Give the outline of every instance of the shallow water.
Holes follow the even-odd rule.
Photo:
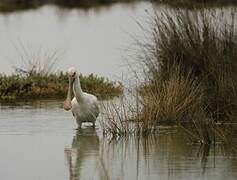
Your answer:
[[[66,180],[93,179],[97,180],[112,179],[123,179],[127,180],[144,179],[202,179],[214,180],[221,179],[237,179],[237,157],[229,154],[225,154],[220,147],[211,148],[208,155],[203,157],[203,149],[196,145],[191,145],[184,141],[182,137],[175,131],[168,132],[164,131],[157,135],[147,138],[138,138],[132,137],[121,139],[117,141],[111,141],[107,138],[102,136],[99,127],[99,123],[97,123],[97,129],[92,129],[88,124],[84,125],[82,130],[78,132],[73,129],[77,126],[70,112],[65,112],[62,108],[61,101],[38,101],[34,102],[13,104],[1,104],[0,109],[0,147],[1,151],[0,158],[0,180],[10,180],[14,179],[25,180],[39,179],[40,180],[49,179]]]

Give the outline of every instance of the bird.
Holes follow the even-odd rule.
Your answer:
[[[68,73],[69,83],[68,91],[66,100],[64,102],[63,108],[67,111],[71,110],[73,115],[76,120],[78,127],[77,129],[81,129],[82,123],[85,122],[91,122],[93,126],[94,127],[95,127],[95,123],[97,118],[98,117],[100,112],[99,107],[99,103],[97,97],[91,94],[84,92],[83,91],[81,87],[80,81],[79,74],[75,67],[72,67],[68,69]],[[72,91],[75,97],[71,100],[72,95]]]

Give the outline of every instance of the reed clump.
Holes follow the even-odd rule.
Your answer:
[[[236,123],[237,103],[237,56],[236,52],[237,48],[237,34],[235,22],[234,12],[227,14],[209,10],[190,11],[186,10],[175,10],[175,11],[156,14],[152,22],[151,42],[145,44],[141,44],[144,55],[140,57],[145,68],[145,72],[146,81],[139,91],[142,98],[143,109],[142,112],[144,120],[149,121],[155,124],[174,124],[182,126],[189,135],[204,143],[210,143],[217,139],[222,140],[227,140],[227,134],[234,134],[234,124]],[[226,124],[229,124],[227,129]]]
[[[132,106],[134,108],[122,108],[114,107],[116,113],[110,116],[111,122],[107,128],[113,135],[131,133],[129,126],[132,121],[132,132],[139,134],[146,135],[163,126],[179,127],[185,132],[192,141],[208,144],[214,143],[218,141],[230,144],[233,149],[237,150],[232,143],[236,138],[237,92],[237,35],[234,12],[228,13],[211,10],[174,10],[168,12],[156,13],[152,19],[152,23],[149,41],[138,43],[140,50],[138,56],[144,72],[145,80],[137,90],[138,96]],[[126,115],[126,111],[132,112],[132,116]]]
[[[116,98],[111,101],[102,101],[101,117],[100,124],[103,131],[104,135],[108,135],[113,139],[117,139],[123,137],[128,137],[129,135],[144,136],[148,136],[156,132],[159,127],[155,127],[153,122],[152,122],[147,119],[143,118],[144,112],[143,114],[141,102],[137,92],[129,92],[129,97],[126,95],[128,92],[125,91],[123,95],[118,98]]]

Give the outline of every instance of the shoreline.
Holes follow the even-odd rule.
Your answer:
[[[62,99],[66,97],[68,86],[68,78],[66,73],[62,72],[58,74],[50,74],[46,76],[39,75],[23,76],[15,74],[9,75],[0,74],[0,101],[8,101],[30,99]],[[123,93],[122,85],[99,76],[92,74],[85,76],[80,74],[80,79],[82,86],[83,91],[94,94],[99,99],[110,99],[114,97],[117,97]]]

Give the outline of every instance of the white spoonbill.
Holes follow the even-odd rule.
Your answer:
[[[72,113],[76,120],[78,125],[78,129],[80,129],[82,124],[82,122],[90,122],[94,125],[92,126],[95,127],[95,121],[99,114],[99,107],[97,98],[93,95],[82,91],[80,83],[79,74],[76,69],[74,67],[70,68],[69,68],[68,72],[69,80],[69,85],[68,90],[67,97],[64,103],[64,109],[68,111],[68,110],[72,109]],[[73,90],[74,97],[71,101],[71,97],[72,91]]]

